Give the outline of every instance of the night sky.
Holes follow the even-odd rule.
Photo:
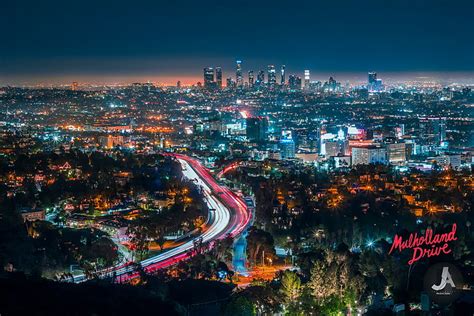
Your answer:
[[[371,69],[381,72],[474,72],[474,0],[433,0],[419,1],[415,0],[307,1],[159,1],[122,1],[49,1],[27,0],[22,1],[3,1],[0,7],[0,83],[41,82],[67,80],[158,80],[166,82],[199,80],[204,66],[222,66],[226,75],[233,71],[235,59],[242,59],[245,73],[249,70],[265,69],[267,64],[286,64],[289,72],[301,73],[303,69],[311,69],[312,73],[364,73]]]

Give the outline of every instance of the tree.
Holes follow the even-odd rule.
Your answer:
[[[149,244],[147,231],[145,226],[139,224],[137,225],[130,225],[127,230],[127,233],[130,237],[131,249],[133,250],[137,260],[142,260],[148,252],[149,248]]]
[[[264,253],[267,258],[275,256],[274,242],[273,238],[271,234],[260,229],[253,227],[249,232],[247,236],[247,246],[248,256],[250,263],[255,265]],[[264,260],[266,258],[261,258]]]
[[[311,279],[309,285],[312,290],[313,295],[323,309],[332,306],[340,310],[340,306],[350,307],[360,300],[361,296],[364,292],[366,285],[364,278],[354,269],[348,252],[338,252],[327,250],[323,260],[316,261],[311,272]]]
[[[285,297],[286,301],[289,302],[295,301],[300,295],[301,293],[301,280],[298,275],[294,272],[290,271],[285,271],[282,276],[281,281],[281,288],[280,290]]]
[[[215,241],[212,252],[214,253],[217,261],[221,261],[230,263],[231,261],[232,263],[233,249],[233,244],[234,240],[231,236],[227,236],[226,238]]]
[[[251,316],[256,315],[256,312],[255,307],[250,300],[242,296],[240,296],[236,298],[231,300],[224,308],[223,314],[225,315],[232,316]]]

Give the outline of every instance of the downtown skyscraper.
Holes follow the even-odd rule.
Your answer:
[[[222,87],[222,68],[220,67],[216,67],[215,72],[216,80],[216,84],[219,89],[223,88]]]
[[[254,71],[252,70],[251,69],[248,73],[248,79],[249,87],[253,88],[251,87],[253,87],[255,82],[254,81]]]
[[[210,89],[214,87],[215,86],[214,75],[214,69],[211,67],[207,67],[203,69],[204,88],[205,87],[206,89]]]
[[[309,89],[310,83],[310,70],[304,70],[304,89]]]
[[[275,86],[276,82],[276,73],[275,66],[273,65],[268,65],[267,73],[268,77],[268,83],[269,87],[273,88]]]
[[[281,68],[281,82],[280,80],[281,85],[285,85],[286,81],[285,70],[286,66],[284,65],[282,65]]]
[[[260,70],[257,76],[257,84],[260,85],[264,84],[265,82],[265,72],[262,70]]]
[[[236,83],[239,88],[243,87],[243,83],[242,68],[242,62],[241,60],[237,60],[236,63]]]

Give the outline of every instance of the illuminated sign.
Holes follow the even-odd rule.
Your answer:
[[[407,262],[410,265],[423,258],[436,257],[443,254],[448,254],[452,251],[449,244],[451,242],[457,240],[456,233],[457,224],[453,224],[451,231],[446,233],[435,234],[432,229],[427,229],[424,235],[418,235],[418,233],[411,233],[408,239],[405,239],[401,236],[395,235],[389,254],[396,250],[401,252],[407,249],[412,249],[413,251],[412,258]]]

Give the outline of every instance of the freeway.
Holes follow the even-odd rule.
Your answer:
[[[194,247],[194,242],[198,239],[205,243],[212,242],[229,235],[233,237],[238,236],[250,223],[251,215],[242,199],[234,194],[231,190],[218,184],[206,168],[201,165],[198,160],[185,155],[175,154],[170,154],[178,160],[182,167],[183,176],[193,181],[202,188],[204,198],[210,210],[209,219],[203,230],[202,234],[174,248],[140,262],[144,271],[151,272],[168,267],[191,256],[190,252]],[[125,282],[139,275],[131,266],[123,265],[102,274],[102,277],[115,277],[121,282]],[[74,277],[74,283],[82,282],[86,280],[85,274]]]

